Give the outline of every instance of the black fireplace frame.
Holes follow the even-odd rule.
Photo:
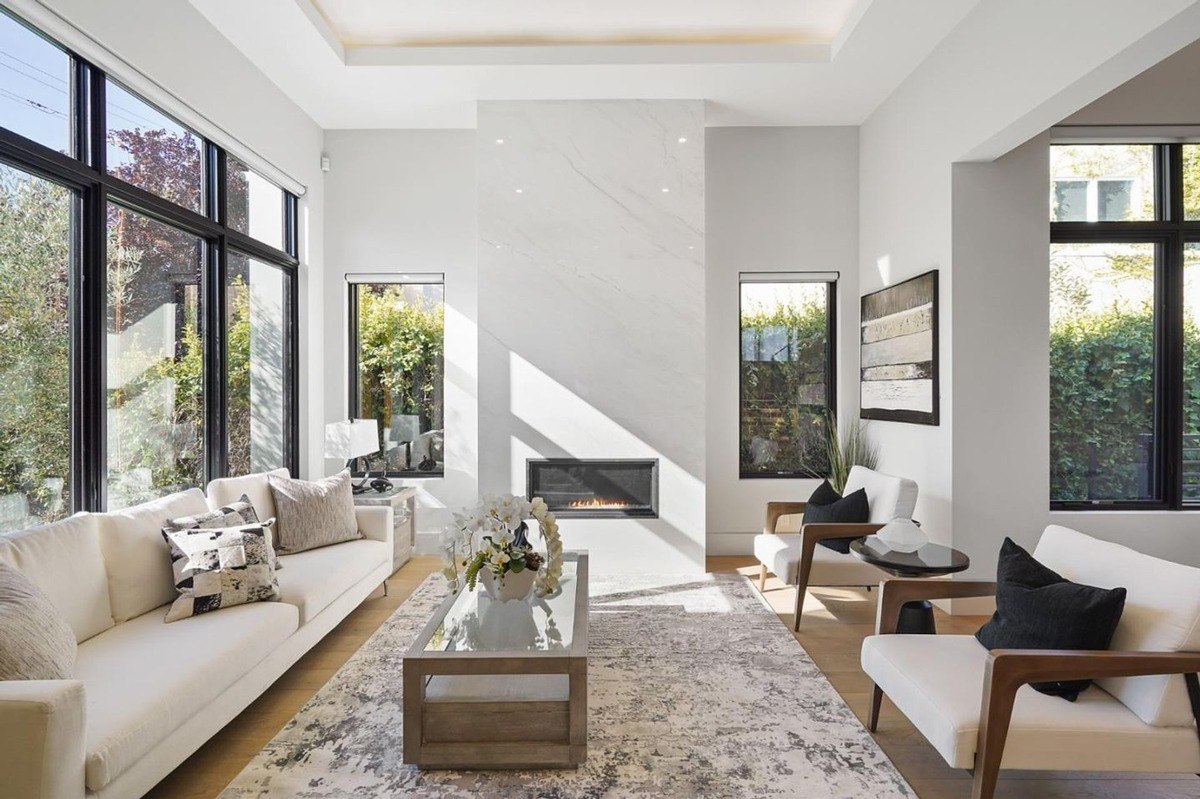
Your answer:
[[[651,482],[650,490],[651,496],[651,507],[611,508],[597,508],[593,507],[573,508],[550,508],[556,517],[605,519],[642,518],[659,518],[659,460],[652,458],[531,458],[526,461],[526,498],[532,500],[535,465],[562,466],[617,464],[624,466],[646,466],[650,468]]]

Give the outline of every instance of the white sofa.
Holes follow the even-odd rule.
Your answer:
[[[69,621],[78,642],[76,679],[59,681],[0,681],[0,795],[7,799],[125,798],[141,796],[220,730],[391,575],[393,526],[390,507],[355,508],[362,539],[281,557],[281,600],[237,606],[167,624],[164,620],[167,605],[175,596],[168,550],[159,530],[166,519],[205,512],[248,494],[262,520],[276,515],[265,474],[212,481],[206,494],[194,489],[121,511],[78,515],[54,524],[0,536],[0,561],[10,564],[37,584]]]
[[[759,586],[763,591],[768,572],[773,573],[787,585],[797,585],[793,628],[798,631],[807,587],[813,586],[872,586],[887,578],[887,574],[849,554],[844,554],[817,544],[820,539],[872,534],[894,518],[912,519],[919,487],[913,480],[889,475],[856,465],[850,470],[843,493],[847,495],[861,489],[866,491],[869,508],[869,523],[861,525],[839,524],[803,524],[800,534],[778,534],[778,521],[786,516],[803,514],[806,502],[769,502],[763,533],[755,536],[753,546],[755,556],[761,564]]]
[[[1072,581],[1103,588],[1126,587],[1128,597],[1109,651],[1099,653],[1023,650],[987,650],[971,635],[893,635],[901,603],[919,598],[947,598],[993,594],[995,583],[953,580],[890,580],[884,584],[880,599],[879,633],[863,641],[861,667],[876,685],[869,724],[874,731],[883,694],[887,696],[953,768],[975,769],[973,798],[988,799],[995,789],[998,769],[1063,770],[1200,773],[1200,741],[1184,676],[1200,669],[1200,569],[1166,561],[1057,525],[1045,529],[1034,553],[1035,559]],[[1037,693],[1026,682],[1098,678],[1075,702]]]

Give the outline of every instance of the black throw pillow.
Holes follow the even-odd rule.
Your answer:
[[[869,505],[865,490],[861,489],[843,497],[825,480],[810,497],[806,505],[801,524],[818,523],[866,523],[869,519]],[[818,544],[844,554],[849,553],[849,544],[862,535],[855,535],[845,538],[819,540]]]
[[[1071,582],[1037,561],[1025,550],[1007,537],[1001,549],[997,572],[996,613],[976,634],[977,641],[989,649],[1030,649],[1105,650],[1109,647],[1122,613],[1126,597],[1126,588],[1103,589]],[[1073,701],[1092,683],[1091,679],[1031,684],[1039,692]]]

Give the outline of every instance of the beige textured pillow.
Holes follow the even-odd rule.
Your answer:
[[[57,611],[43,592],[18,571],[4,564],[0,564],[0,680],[43,680],[72,679],[74,675],[77,647],[74,633],[62,614]]]
[[[345,470],[335,476],[312,482],[273,475],[269,475],[269,484],[276,507],[278,526],[275,541],[277,554],[285,555],[361,538],[355,517],[350,472]]]

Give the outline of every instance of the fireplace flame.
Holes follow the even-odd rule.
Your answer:
[[[569,501],[567,507],[575,509],[588,509],[592,508],[607,509],[621,509],[630,507],[628,502],[618,500],[601,498],[592,498],[587,500],[579,499]]]

